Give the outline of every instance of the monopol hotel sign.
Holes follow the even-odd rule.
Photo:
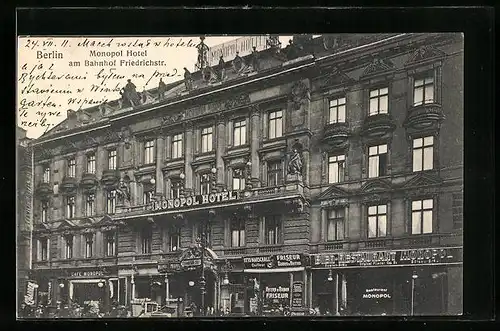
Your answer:
[[[237,191],[225,191],[221,192],[200,195],[194,196],[183,197],[172,199],[164,199],[151,202],[150,209],[153,211],[171,210],[208,205],[212,205],[227,202],[233,202],[239,199],[241,197]]]

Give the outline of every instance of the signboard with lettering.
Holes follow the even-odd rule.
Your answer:
[[[280,254],[276,255],[257,256],[249,257],[245,257],[243,260],[245,269],[266,269],[281,268],[300,267],[304,265],[304,259],[302,254]]]
[[[267,302],[268,305],[274,305],[278,304],[287,305],[289,304],[290,296],[290,287],[286,286],[266,286],[264,289],[264,297]]]
[[[302,308],[303,302],[303,282],[299,281],[297,281],[293,283],[292,290],[292,303],[291,307],[294,308]]]
[[[28,305],[34,305],[35,303],[35,291],[38,287],[38,286],[35,282],[29,281],[28,281],[26,285],[26,293],[24,299],[25,303]]]
[[[70,277],[99,277],[104,275],[103,271],[101,270],[96,270],[92,271],[76,271],[70,272]]]
[[[371,300],[376,300],[378,303],[378,300],[383,299],[390,299],[393,297],[387,288],[367,288],[363,294],[362,295],[362,299]]]
[[[463,251],[463,247],[449,247],[445,248],[413,249],[397,250],[375,251],[353,252],[345,252],[325,254],[312,255],[313,259],[312,268],[337,268],[348,267],[371,266],[378,266],[432,264],[442,264],[457,263],[462,261]]]
[[[219,192],[195,196],[182,197],[174,199],[164,199],[151,202],[150,206],[150,210],[155,211],[168,210],[172,210],[205,205],[211,205],[226,202],[234,201],[239,199],[239,191],[227,191],[223,192]]]
[[[251,54],[252,49],[255,45],[257,51],[265,50],[266,46],[266,41],[268,37],[264,35],[261,36],[248,36],[240,38],[235,39],[228,42],[217,45],[210,47],[209,55],[208,57],[209,65],[213,66],[218,64],[221,54],[225,61],[229,61],[233,60],[236,55],[237,51],[241,57]]]

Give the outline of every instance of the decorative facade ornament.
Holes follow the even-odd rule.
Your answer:
[[[247,105],[250,103],[250,98],[248,94],[241,94],[229,99],[224,102],[224,108],[226,109],[230,109],[239,107]]]
[[[292,149],[292,153],[289,160],[288,165],[288,169],[287,167],[288,174],[293,175],[297,174],[302,175],[303,168],[302,145],[297,142],[293,145]]]
[[[196,46],[198,53],[196,68],[197,70],[201,70],[208,66],[208,57],[209,47],[204,43],[205,37],[201,35],[200,39],[200,43]]]
[[[434,60],[438,60],[444,58],[446,55],[446,53],[434,47],[435,46],[426,45],[419,48],[412,53],[409,58],[405,65],[406,66],[417,64]]]
[[[191,72],[185,67],[184,68],[184,80],[185,88],[187,91],[191,91],[193,88],[193,80]]]
[[[390,60],[386,59],[381,59],[377,57],[375,57],[371,63],[366,67],[362,74],[362,77],[371,76],[393,70],[394,66],[394,65]]]
[[[158,100],[164,100],[165,96],[165,91],[166,93],[167,88],[166,84],[163,82],[162,78],[160,78],[157,90],[158,96]]]
[[[116,192],[119,204],[130,204],[130,192],[129,183],[127,183],[122,179],[121,178],[116,191]]]
[[[345,86],[349,84],[351,84],[355,82],[356,81],[347,75],[341,70],[337,68],[335,68],[327,77],[323,84],[321,85],[324,87],[328,87]]]
[[[136,91],[136,86],[131,81],[131,79],[128,79],[126,85],[120,91],[120,93],[122,97],[122,108],[132,107],[136,107],[140,105],[141,103],[141,98],[140,94]]]
[[[301,81],[296,81],[292,86],[290,98],[292,102],[295,109],[299,109],[303,103],[310,100],[310,92],[309,88],[305,85],[305,83]]]
[[[232,60],[232,64],[234,72],[239,75],[246,74],[252,72],[252,67],[246,64],[246,63],[243,58],[239,57],[239,53],[237,50],[235,58]]]

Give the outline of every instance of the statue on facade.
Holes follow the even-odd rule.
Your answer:
[[[253,48],[251,56],[251,64],[253,68],[253,70],[258,71],[260,70],[260,66],[259,59],[258,51],[256,50],[256,46],[253,46]]]
[[[184,68],[184,81],[186,90],[189,91],[193,89],[193,80],[192,75],[189,70],[185,67]]]
[[[297,147],[293,148],[293,153],[290,158],[288,165],[288,174],[292,174],[290,175],[297,174],[302,174],[303,163],[301,154]]]
[[[162,78],[161,77],[159,82],[158,89],[158,98],[159,100],[163,100],[164,99],[164,95],[167,89],[166,85],[162,80]]]
[[[223,81],[225,78],[225,62],[223,58],[223,55],[221,55],[219,61],[218,65],[218,69],[219,77],[220,81]]]
[[[120,181],[116,193],[117,191],[117,196],[118,200],[121,204],[130,203],[130,190],[128,184],[122,179],[120,179]]]
[[[136,92],[136,87],[131,81],[131,79],[128,79],[126,84],[119,93],[123,96],[122,97],[130,106],[134,107],[140,104],[141,97],[137,91]]]
[[[200,70],[204,69],[208,64],[208,56],[209,48],[204,42],[205,37],[201,36],[203,37],[200,37],[200,43],[196,46],[198,53],[198,55],[196,67]]]

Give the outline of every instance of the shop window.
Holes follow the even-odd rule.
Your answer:
[[[48,201],[45,200],[41,202],[41,221],[42,223],[46,223],[48,220],[48,215],[49,205]]]
[[[330,156],[328,160],[329,164],[328,165],[328,181],[330,184],[334,183],[338,183],[344,181],[345,167],[345,155],[337,155],[333,156]]]
[[[240,168],[237,168],[233,169],[233,179],[232,184],[233,190],[237,191],[246,189],[245,188],[245,173],[244,169]]]
[[[246,144],[246,120],[244,119],[240,119],[242,120],[238,120],[234,121],[233,132],[233,144],[234,146],[238,146]]]
[[[63,237],[64,245],[64,254],[65,252],[64,258],[67,259],[72,259],[73,257],[73,248],[74,236],[72,235],[67,235]]]
[[[143,204],[145,205],[149,205],[153,200],[154,195],[154,191],[147,191],[143,193]]]
[[[370,90],[369,95],[369,116],[380,114],[388,114],[388,88],[386,87],[384,88],[374,89]]]
[[[264,226],[265,230],[265,243],[269,245],[273,245],[280,244],[282,240],[282,221],[280,217],[278,216],[267,216],[269,217],[265,217],[264,222],[265,222]]]
[[[49,183],[50,181],[50,166],[46,166],[44,167],[43,176],[43,182],[45,183]]]
[[[339,209],[332,209],[328,211],[327,224],[327,241],[332,241],[343,240],[344,238],[345,211],[344,207]]]
[[[281,160],[279,161],[268,162],[267,167],[268,182],[268,186],[279,186],[283,184],[283,171],[282,164]]]
[[[155,141],[153,140],[149,140],[144,143],[144,164],[151,164],[155,162]]]
[[[382,237],[386,237],[387,225],[387,205],[382,205],[368,206],[368,238]]]
[[[106,199],[107,202],[106,207],[106,212],[109,214],[114,214],[116,210],[116,191],[114,190],[110,190],[105,194],[107,194]]]
[[[107,256],[115,256],[116,254],[116,233],[113,231],[107,231],[105,235],[106,255]]]
[[[40,261],[47,261],[48,259],[49,239],[47,238],[40,238],[42,239],[38,239],[38,249],[37,260]]]
[[[213,147],[213,128],[211,127],[206,127],[202,129],[201,136],[201,141],[202,145],[201,147],[202,153],[208,152],[212,151]]]
[[[180,198],[182,192],[183,186],[183,181],[179,179],[171,179],[171,189],[170,194],[172,199],[179,198]]]
[[[172,136],[172,157],[173,159],[177,158],[181,158],[183,155],[183,135],[184,134],[180,133]]]
[[[433,169],[433,161],[434,145],[433,147],[434,139],[433,135],[428,137],[418,138],[413,140],[413,171],[415,172],[429,170]]]
[[[67,197],[66,198],[66,216],[67,218],[71,218],[75,217],[76,199],[76,197],[74,196],[69,196]]]
[[[431,75],[431,77],[416,78],[414,81],[413,96],[413,105],[416,106],[424,104],[433,103],[435,102],[434,95],[434,79]]]
[[[387,163],[388,159],[387,150],[387,144],[380,145],[374,146],[369,147],[368,168],[369,166],[368,177],[371,178],[382,176],[385,176],[387,173]]]
[[[170,252],[174,252],[178,250],[181,246],[181,229],[178,227],[171,227],[169,231],[169,248]]]
[[[90,217],[91,216],[95,214],[95,194],[93,193],[88,193],[86,196],[86,204],[85,208],[86,216]]]
[[[94,237],[92,233],[88,233],[90,234],[85,234],[84,238],[85,240],[85,258],[92,258],[93,256],[93,249]]]
[[[278,138],[282,136],[283,134],[283,111],[279,110],[280,111],[274,111],[269,113],[269,139]]]
[[[332,99],[329,100],[329,124],[340,123],[345,123],[346,119],[346,99],[347,98],[343,97],[342,98],[338,98]]]
[[[200,194],[209,194],[211,191],[211,177],[210,173],[204,173],[200,175]]]
[[[433,199],[426,199],[422,200],[418,200],[412,201],[412,216],[411,233],[415,235],[416,234],[421,234],[432,233],[432,227],[433,209]]]
[[[144,254],[151,254],[152,252],[152,228],[150,227],[145,227],[141,232],[141,253]]]
[[[245,245],[245,223],[244,219],[239,218],[236,218],[232,219],[230,224],[231,240],[231,247],[244,247]]]
[[[76,162],[75,158],[69,158],[67,162],[67,176],[72,178],[76,177]]]
[[[108,150],[108,170],[116,170],[117,164],[117,151],[114,149],[110,150]]]
[[[86,172],[90,174],[95,174],[96,166],[96,157],[94,153],[90,153],[88,154],[87,155],[87,163]]]

